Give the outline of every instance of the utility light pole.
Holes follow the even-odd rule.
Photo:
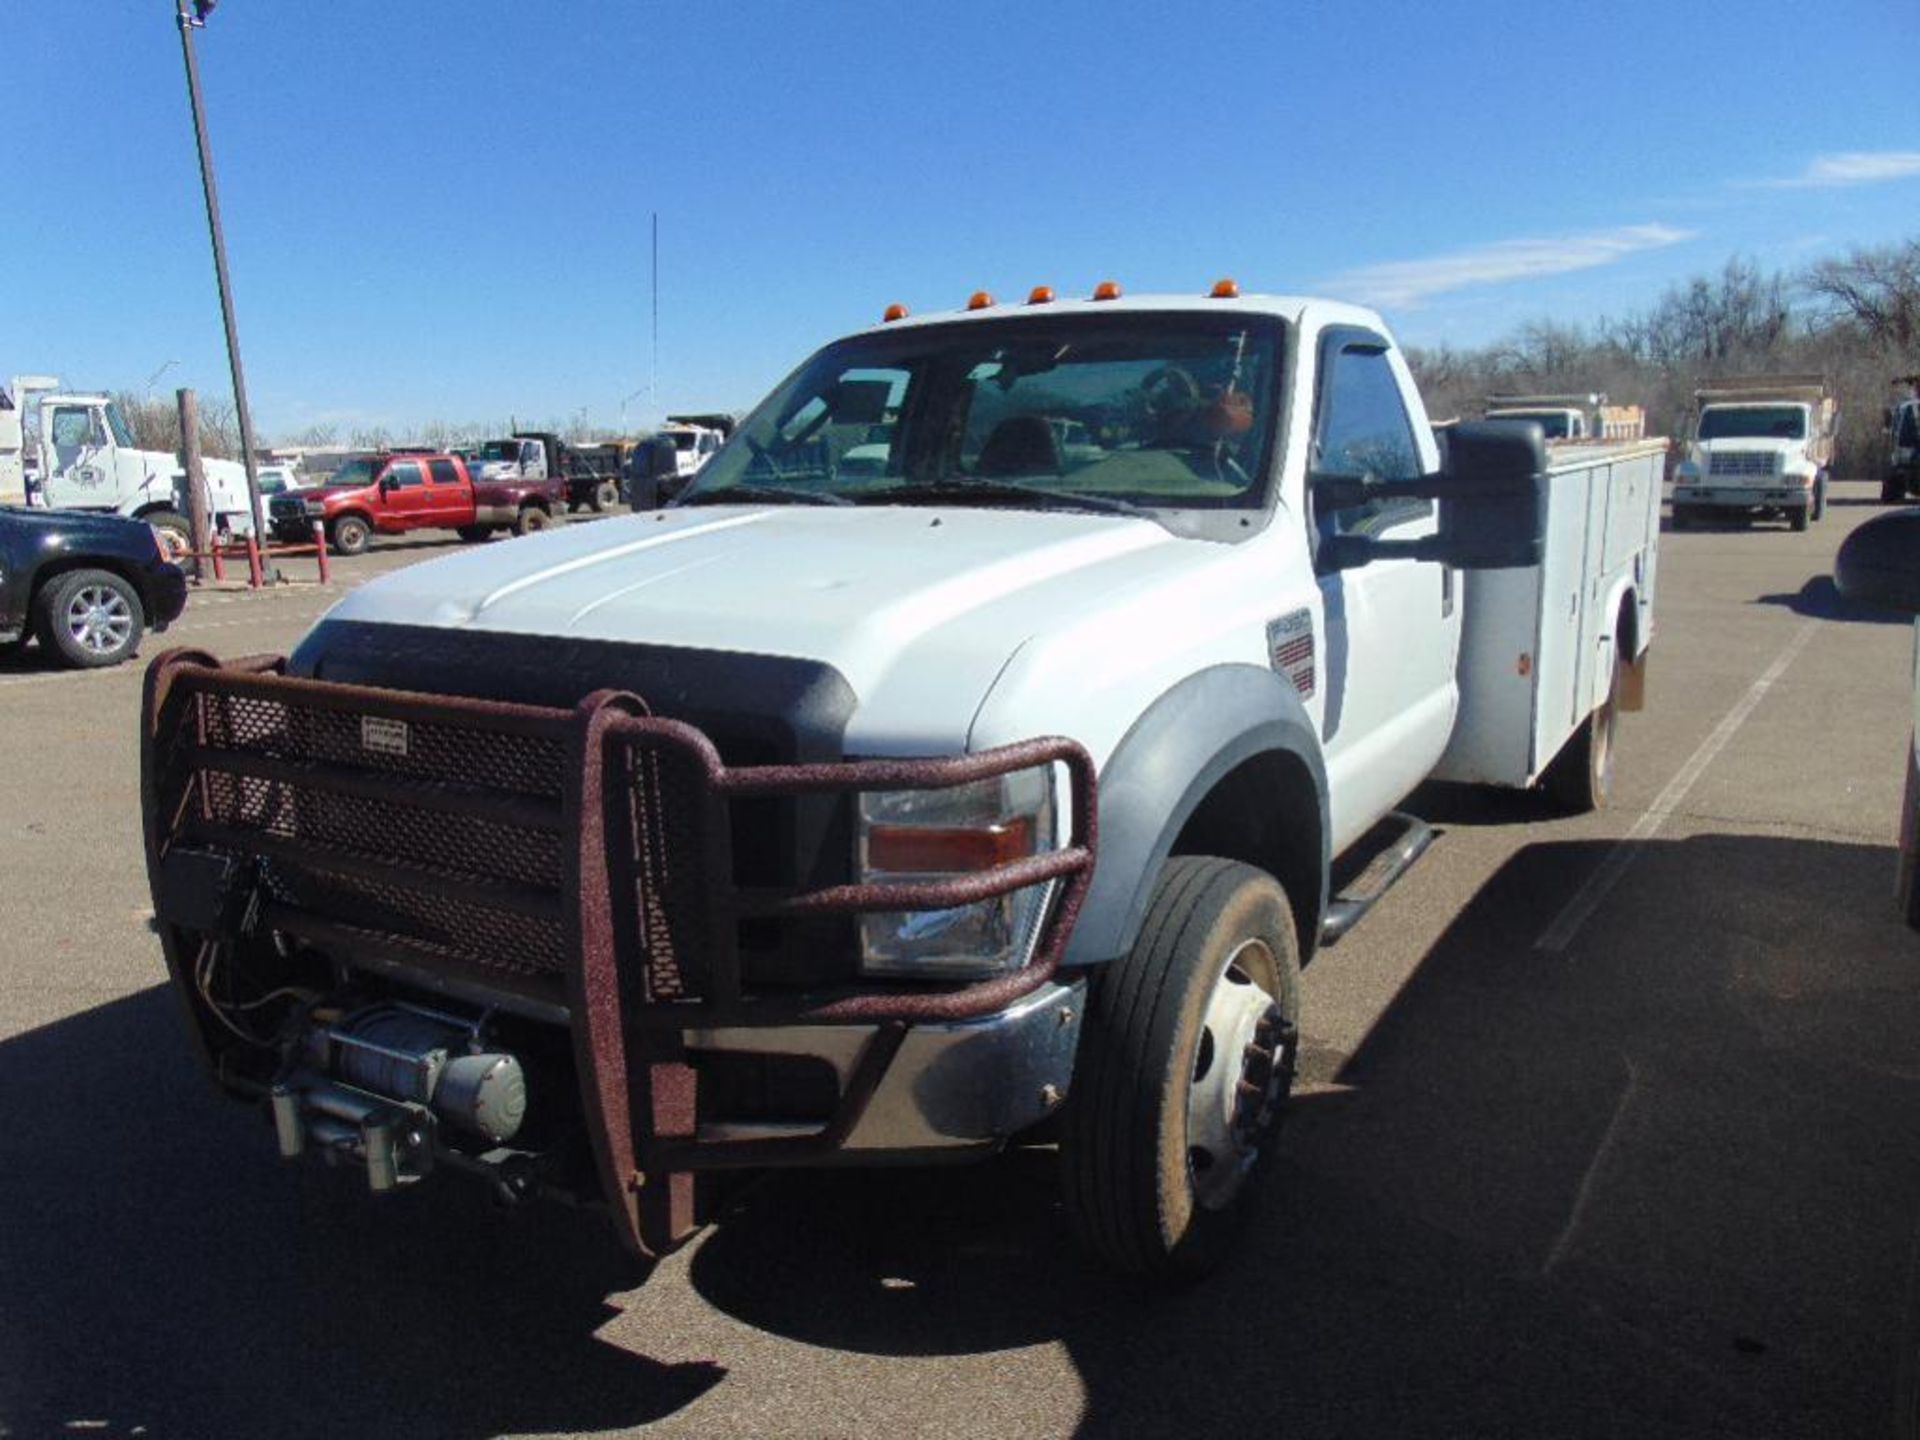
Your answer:
[[[192,40],[194,30],[203,28],[218,0],[175,0],[193,121],[237,415],[255,539],[264,542],[267,532],[258,478],[255,439],[252,426],[231,293],[214,171],[202,106],[196,57]]]

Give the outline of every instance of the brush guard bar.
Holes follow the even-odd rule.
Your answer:
[[[353,966],[568,1026],[600,1186],[624,1241],[643,1254],[660,1253],[693,1231],[693,1171],[808,1160],[838,1149],[854,1128],[914,1021],[962,1021],[996,1014],[1054,975],[1093,872],[1096,779],[1088,754],[1071,739],[1037,739],[956,758],[730,767],[700,729],[655,715],[632,693],[596,691],[570,710],[290,678],[279,656],[221,662],[203,651],[169,650],[148,666],[142,717],[142,795],[149,878],[170,974],[189,1011],[203,1062],[234,1085],[191,972],[200,945],[255,930],[293,937]],[[745,889],[734,882],[731,803],[737,800],[945,788],[1054,763],[1069,772],[1071,832],[1063,848],[961,877],[925,883],[853,883],[802,891]],[[748,990],[741,975],[740,921],[956,908],[1043,883],[1058,886],[1025,967],[987,981],[944,989],[875,983],[812,991]],[[828,1124],[812,1135],[704,1142],[696,1138],[696,1074],[682,1046],[686,1029],[836,1023],[874,1027]],[[179,872],[206,865],[248,867],[255,902],[244,916],[208,913]]]

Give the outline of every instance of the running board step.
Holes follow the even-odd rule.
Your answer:
[[[1366,865],[1331,900],[1319,934],[1322,948],[1336,944],[1364,916],[1425,852],[1434,838],[1434,830],[1420,818],[1398,811],[1387,814],[1375,828],[1375,834],[1384,834],[1384,841]]]

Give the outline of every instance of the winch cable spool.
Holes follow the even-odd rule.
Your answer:
[[[524,1068],[512,1053],[479,1050],[479,1026],[397,1004],[381,1004],[343,1016],[336,1024],[309,1031],[314,1062],[325,1072],[357,1088],[398,1101],[426,1106],[447,1123],[497,1143],[509,1140],[519,1131],[526,1115],[527,1093]]]

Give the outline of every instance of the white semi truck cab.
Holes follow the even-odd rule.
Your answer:
[[[147,520],[182,551],[188,544],[186,478],[174,454],[140,449],[116,404],[104,393],[63,391],[57,378],[19,375],[0,396],[0,497],[0,503],[35,503],[49,508],[111,513]],[[234,534],[251,533],[252,525],[244,465],[232,460],[204,459],[211,523]],[[26,478],[30,470],[36,479],[33,494],[27,493]]]
[[[1616,713],[1639,706],[1652,627],[1663,441],[1547,447],[1536,423],[1461,424],[1437,439],[1402,355],[1378,314],[1328,300],[1244,295],[1225,281],[1197,296],[975,299],[962,312],[887,320],[821,348],[752,413],[673,506],[414,565],[356,589],[279,661],[174,651],[153,663],[143,724],[146,832],[159,931],[201,1057],[225,1089],[270,1111],[282,1153],[354,1162],[382,1192],[458,1171],[513,1201],[552,1191],[602,1207],[630,1247],[657,1254],[694,1232],[717,1173],[739,1168],[975,1159],[1040,1132],[1058,1138],[1068,1217],[1104,1262],[1162,1278],[1216,1264],[1272,1163],[1303,1032],[1300,967],[1340,939],[1433,836],[1398,805],[1428,777],[1543,791],[1542,811],[1603,805],[1612,786]]]
[[[1838,410],[1829,384],[1819,375],[1727,377],[1697,391],[1686,451],[1675,472],[1672,498],[1674,526],[1681,529],[1714,512],[1784,517],[1796,532],[1824,517]]]

